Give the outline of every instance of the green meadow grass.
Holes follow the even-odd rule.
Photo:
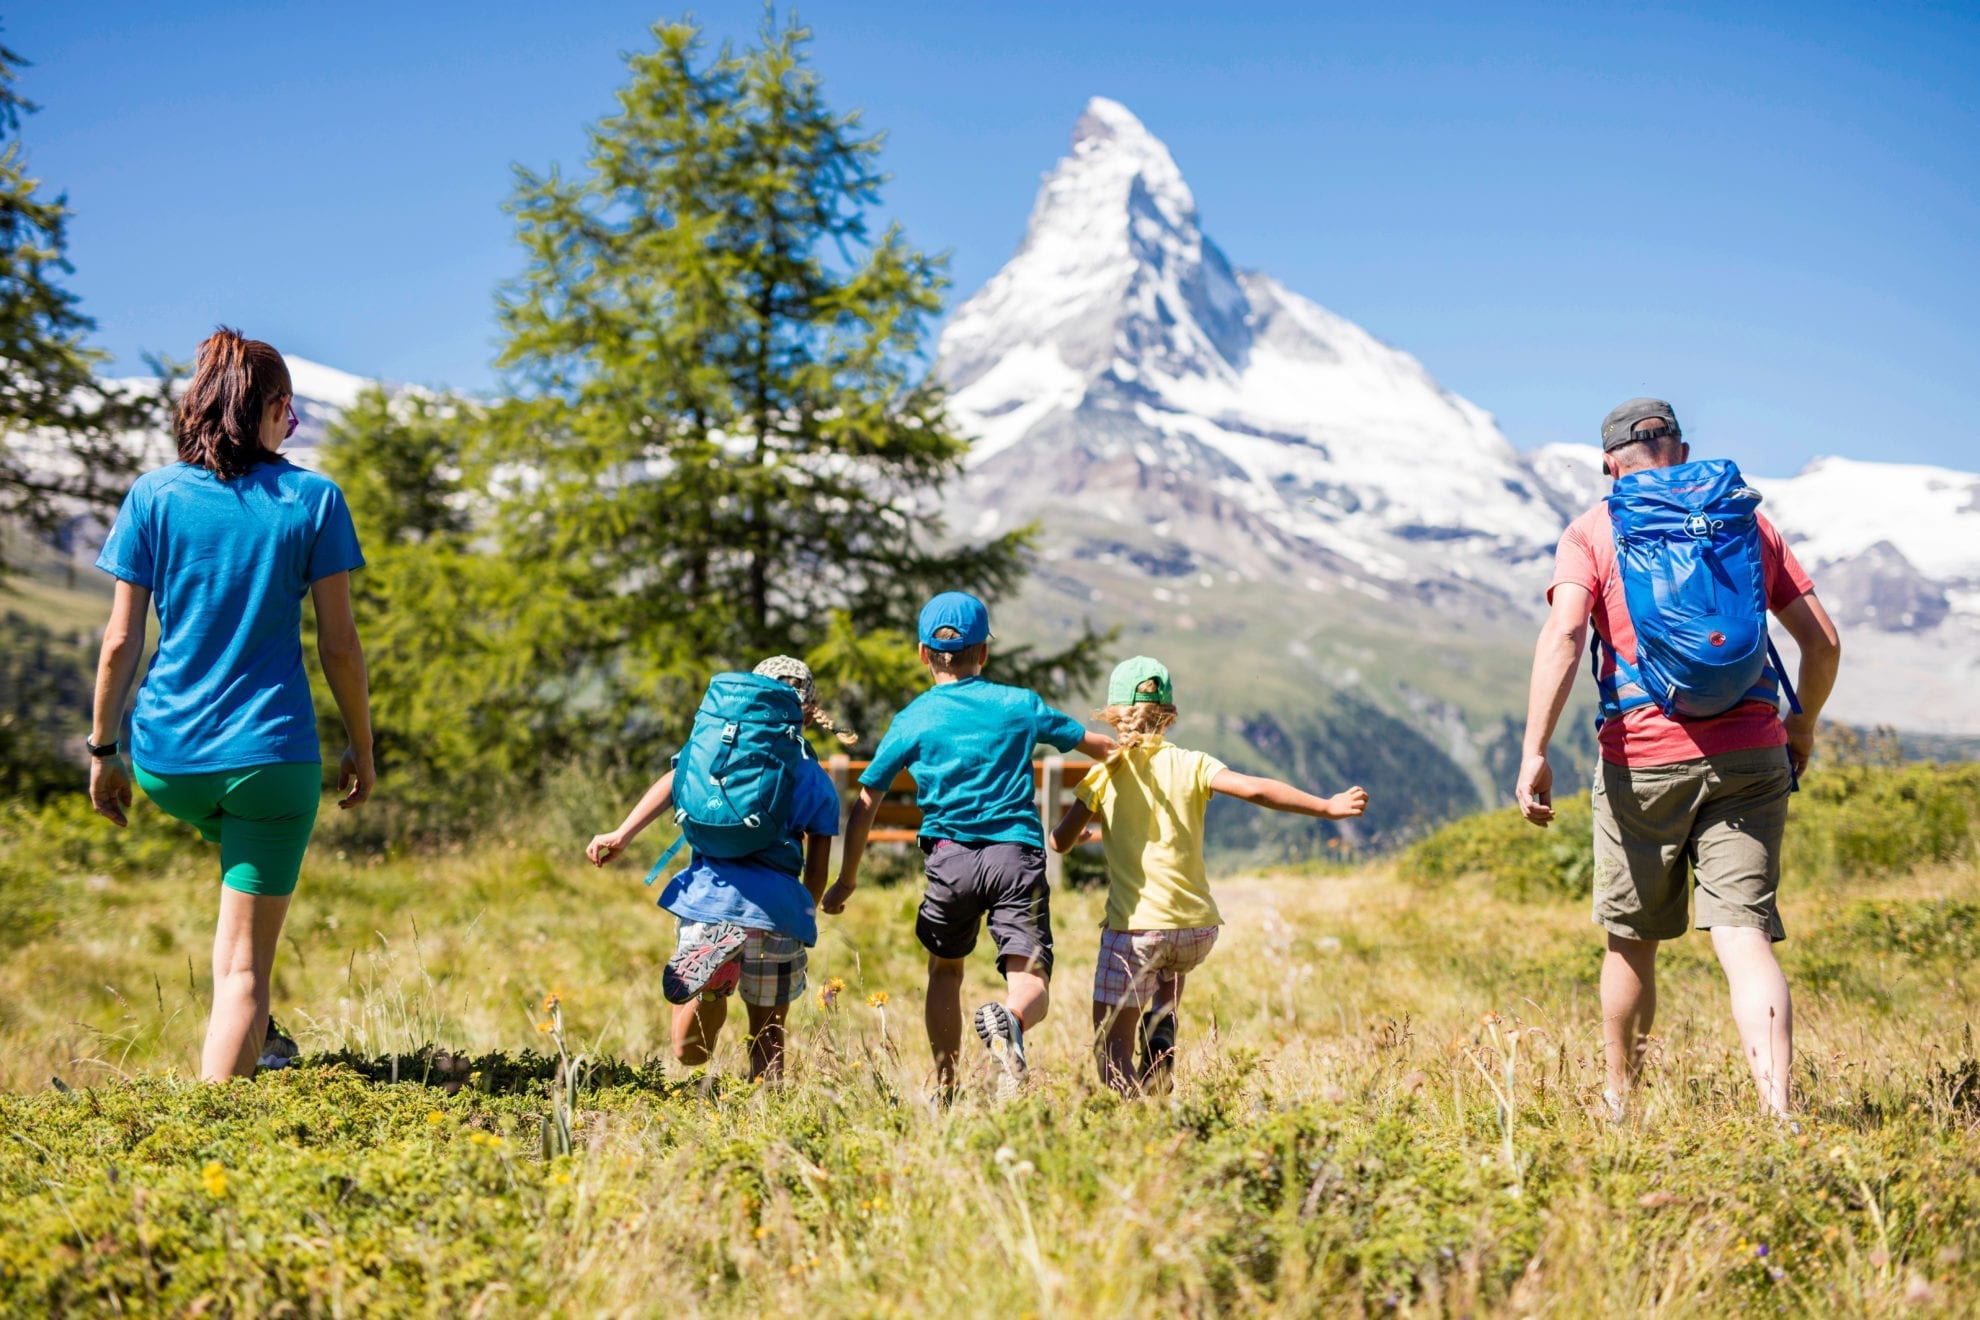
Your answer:
[[[1601,946],[1581,895],[1549,877],[1559,839],[1480,816],[1399,861],[1328,873],[1232,875],[1219,885],[1226,934],[1188,991],[1175,1093],[1129,1103],[1096,1085],[1086,1049],[1099,894],[1055,894],[1060,961],[1052,1016],[1032,1037],[1035,1085],[1015,1104],[993,1104],[987,1060],[972,1053],[965,1097],[946,1113],[929,1108],[912,883],[862,889],[845,919],[826,920],[781,1088],[747,1085],[734,1029],[707,1071],[671,1064],[659,978],[672,933],[632,865],[594,872],[554,819],[492,824],[484,843],[454,853],[362,858],[329,827],[307,865],[277,969],[276,1012],[307,1050],[302,1066],[219,1088],[187,1081],[204,1023],[216,858],[144,807],[121,835],[69,802],[36,814],[0,805],[0,1305],[7,1314],[543,1314],[1150,1315],[1970,1314],[1980,1303],[1980,1047],[1974,1040],[1980,895],[1970,839],[1913,856],[1863,854],[1865,832],[1931,841],[1944,782],[1869,780],[1820,802],[1797,806],[1798,864],[1784,886],[1804,1128],[1796,1133],[1758,1115],[1707,941],[1694,937],[1667,949],[1654,1059],[1639,1110],[1621,1127],[1603,1118],[1595,981]],[[973,964],[971,1002],[997,991],[987,954]],[[1909,834],[1885,827],[1916,806]]]

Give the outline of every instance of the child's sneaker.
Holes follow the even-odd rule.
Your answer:
[[[710,977],[700,993],[703,999],[726,997],[734,992],[739,986],[742,977],[743,967],[742,958],[732,958],[729,962],[725,963]]]
[[[1137,1073],[1144,1086],[1160,1081],[1166,1081],[1172,1071],[1177,1033],[1177,1015],[1173,1009],[1161,1010],[1151,1008],[1142,1015],[1139,1024],[1140,1059],[1137,1064]]]
[[[300,1047],[295,1040],[279,1028],[271,1014],[268,1020],[263,1044],[258,1063],[259,1068],[273,1070],[285,1068],[300,1054]]]
[[[683,923],[676,951],[663,971],[663,995],[670,1004],[681,1005],[690,1002],[707,987],[715,974],[734,959],[749,937],[747,929],[731,922],[714,923]]]
[[[1014,1098],[1023,1087],[1027,1073],[1021,1022],[1002,1004],[993,1002],[982,1005],[975,1014],[974,1023],[977,1033],[1000,1067],[997,1089],[998,1098],[1002,1100]]]

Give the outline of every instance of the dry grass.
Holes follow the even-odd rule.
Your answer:
[[[1099,895],[1059,896],[1057,1003],[1031,1043],[1037,1083],[1017,1104],[995,1107],[984,1060],[954,1110],[929,1110],[911,887],[863,890],[814,951],[812,985],[847,982],[831,1008],[811,997],[793,1014],[792,1080],[775,1091],[746,1086],[733,1034],[707,1074],[667,1065],[659,972],[672,936],[631,867],[602,874],[528,846],[360,865],[323,848],[306,871],[279,971],[278,1014],[318,1056],[340,1049],[401,1085],[372,1083],[346,1067],[309,1066],[223,1089],[185,1083],[203,1021],[214,860],[188,847],[104,852],[73,818],[0,826],[14,943],[0,974],[0,1256],[0,1307],[224,1311],[707,1314],[1242,1314],[1971,1313],[1980,1298],[1980,1069],[1972,1036],[1976,991],[1958,939],[1980,879],[1969,865],[1787,897],[1807,1127],[1799,1137],[1758,1116],[1705,940],[1667,950],[1658,1055],[1640,1112],[1621,1128],[1602,1118],[1594,979],[1600,944],[1580,902],[1510,902],[1486,880],[1414,889],[1378,867],[1340,877],[1243,876],[1221,885],[1227,933],[1187,996],[1177,1092],[1166,1099],[1122,1103],[1093,1080],[1086,1028]],[[570,1051],[619,1060],[580,1091],[573,1153],[542,1157],[539,1117],[553,1113],[540,1002],[558,992]],[[432,1085],[433,1047],[475,1056],[481,1074],[453,1093]],[[1863,933],[1871,911],[1908,914],[1879,945]],[[973,969],[972,1002],[997,990],[987,955]]]

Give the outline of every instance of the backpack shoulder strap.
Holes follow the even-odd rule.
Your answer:
[[[673,843],[664,851],[645,877],[644,884],[649,887],[654,884],[675,856],[679,854],[687,842],[685,833],[677,836]]]

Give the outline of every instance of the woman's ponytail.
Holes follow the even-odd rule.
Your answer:
[[[264,341],[245,339],[238,331],[222,326],[199,345],[194,375],[177,407],[173,426],[180,461],[206,468],[224,481],[237,477],[274,455],[260,443],[261,421],[272,399],[293,395],[290,373],[280,353]]]

